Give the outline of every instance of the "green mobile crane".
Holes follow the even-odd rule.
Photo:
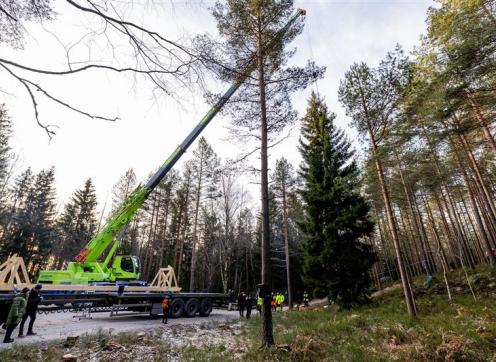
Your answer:
[[[120,242],[116,237],[134,216],[150,194],[198,136],[246,79],[256,68],[256,59],[253,55],[238,78],[201,120],[185,139],[172,153],[145,185],[139,184],[119,208],[109,219],[105,225],[89,242],[79,254],[75,257],[75,261],[68,263],[65,270],[49,270],[41,271],[37,283],[48,284],[82,284],[104,282],[110,282],[138,280],[140,276],[140,264],[138,256],[114,256],[119,246]],[[264,49],[268,49],[281,39],[290,27],[299,17],[306,15],[304,10],[298,9],[288,22],[268,43]],[[99,261],[108,251],[103,261]]]

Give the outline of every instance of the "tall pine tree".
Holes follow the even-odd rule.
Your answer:
[[[370,270],[377,258],[371,246],[362,242],[362,238],[372,233],[374,225],[369,216],[369,206],[359,192],[358,168],[353,158],[354,153],[343,132],[334,126],[335,115],[329,112],[322,99],[312,93],[306,115],[303,119],[300,143],[300,149],[303,159],[300,173],[304,181],[302,192],[305,214],[300,226],[305,236],[304,277],[305,282],[317,295],[327,295],[330,301],[347,308],[367,302],[371,285]]]

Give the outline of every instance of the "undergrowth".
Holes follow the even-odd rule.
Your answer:
[[[471,274],[470,281],[475,289],[477,300],[473,298],[463,273],[456,271],[449,275],[453,298],[452,303],[448,300],[442,276],[436,275],[434,284],[429,288],[422,287],[422,278],[417,279],[415,291],[419,313],[417,318],[409,318],[401,289],[395,288],[375,296],[370,304],[351,310],[340,310],[336,305],[322,305],[306,310],[274,313],[274,323],[275,347],[268,349],[260,349],[260,320],[256,314],[250,321],[244,324],[241,334],[232,337],[240,342],[234,350],[222,345],[198,347],[192,344],[178,350],[171,349],[170,344],[157,333],[124,333],[116,335],[101,332],[96,335],[82,336],[73,347],[64,346],[64,342],[55,342],[38,345],[19,345],[0,351],[0,361],[60,361],[65,353],[77,351],[78,360],[87,360],[91,354],[93,360],[128,361],[224,361],[228,360],[257,361],[485,361],[496,360],[496,279],[488,269],[481,268]]]

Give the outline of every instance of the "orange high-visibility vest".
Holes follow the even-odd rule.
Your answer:
[[[164,300],[162,302],[162,308],[165,309],[169,309],[169,300],[168,298],[164,298]]]

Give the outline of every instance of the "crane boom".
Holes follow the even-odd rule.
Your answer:
[[[257,64],[255,54],[247,61],[247,65],[227,91],[223,94],[177,148],[171,154],[166,160],[144,185],[140,184],[132,191],[123,203],[112,215],[101,230],[97,233],[79,253],[75,258],[75,263],[69,264],[91,265],[93,272],[95,268],[104,272],[107,268],[111,254],[118,248],[115,243],[103,264],[98,263],[98,259],[102,256],[110,245],[117,242],[115,239],[118,234],[131,220],[150,194],[157,186],[200,134],[236,91],[247,78],[256,68]],[[291,17],[283,28],[279,30],[271,40],[265,45],[264,49],[268,49],[283,37],[292,24],[300,17],[306,14],[305,10],[298,9]],[[39,279],[56,279],[51,276],[58,272],[48,271],[42,271]]]

